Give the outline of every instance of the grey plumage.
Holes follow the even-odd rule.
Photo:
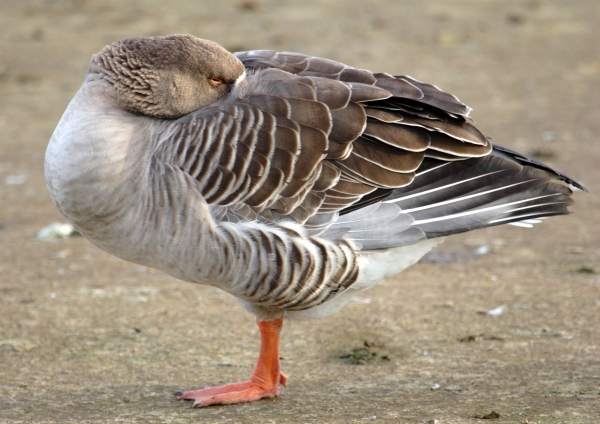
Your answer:
[[[393,252],[404,255],[403,267],[410,265],[435,244],[424,240],[493,225],[566,213],[572,191],[563,184],[583,188],[566,176],[499,146],[494,147],[468,117],[470,108],[448,93],[408,76],[395,76],[353,68],[331,60],[293,53],[269,51],[238,52],[233,56],[218,46],[186,35],[127,40],[107,47],[93,58],[88,77],[58,126],[47,152],[46,173],[47,185],[60,211],[89,239],[103,249],[124,259],[153,266],[183,280],[215,285],[238,297],[248,309],[263,319],[327,304],[347,289],[363,289],[402,269],[390,259]],[[389,267],[390,272],[372,273],[368,267]],[[415,245],[411,258],[400,246]]]

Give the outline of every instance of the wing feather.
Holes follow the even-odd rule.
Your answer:
[[[480,161],[494,152],[491,142],[477,128],[468,116],[471,109],[454,96],[434,86],[403,75],[395,76],[350,67],[331,60],[293,53],[261,50],[235,53],[248,69],[247,82],[226,101],[202,109],[166,126],[171,145],[166,143],[156,151],[159,159],[174,165],[198,181],[198,186],[209,204],[224,208],[220,216],[228,220],[241,219],[234,212],[243,206],[266,221],[290,220],[306,225],[309,231],[318,232],[331,227],[331,234],[341,234],[342,217],[364,211],[384,201],[396,201],[402,209],[413,210],[415,220],[435,219],[442,205],[449,213],[462,210],[468,205],[475,208],[490,204],[497,192],[479,193],[480,187],[503,189],[505,198],[536,189],[540,182],[526,182],[511,188],[495,184],[496,174],[482,175],[482,170],[500,166],[503,179],[515,178],[516,167],[531,166],[550,172],[508,150],[497,149],[496,153],[509,158],[502,166],[488,163],[484,168]],[[348,229],[362,245],[378,248],[421,238],[446,227],[441,220],[429,223],[421,229],[403,229],[387,240],[383,227],[362,231]],[[460,190],[435,190],[452,184],[456,179],[461,181]],[[525,209],[519,216],[534,219],[540,215]],[[456,200],[460,193],[471,188],[469,199]],[[496,217],[497,222],[511,221],[509,216]],[[381,219],[382,209],[377,209],[374,219]],[[567,182],[568,178],[561,175],[556,178]],[[459,217],[464,223],[472,218]]]

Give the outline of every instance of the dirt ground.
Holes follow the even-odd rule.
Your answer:
[[[277,399],[239,405],[196,410],[174,399],[172,392],[246,379],[251,374],[258,349],[258,333],[253,319],[230,296],[210,288],[179,282],[156,271],[112,258],[78,236],[54,243],[38,241],[35,236],[43,227],[63,219],[55,209],[43,184],[44,149],[60,116],[84,78],[90,56],[108,43],[131,36],[189,33],[216,41],[231,50],[267,48],[321,55],[371,70],[407,74],[442,87],[470,105],[481,129],[499,143],[543,160],[583,183],[594,193],[600,193],[600,3],[596,0],[464,0],[446,1],[304,0],[168,1],[158,0],[2,0],[0,4],[0,423],[179,423],[196,422],[269,423],[348,423],[352,422],[465,423],[490,421],[508,423],[600,423],[600,236],[598,195],[578,194],[570,216],[550,219],[532,229],[503,226],[450,238],[423,262],[366,293],[333,317],[308,323],[285,322],[282,337],[282,364],[291,381]],[[484,313],[504,305],[501,315]],[[359,365],[362,353],[373,359]]]

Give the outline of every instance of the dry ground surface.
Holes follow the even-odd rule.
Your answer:
[[[112,258],[78,236],[51,244],[36,240],[36,232],[61,218],[52,204],[43,181],[44,149],[60,116],[84,78],[90,56],[108,43],[131,36],[188,33],[217,41],[230,50],[268,48],[318,54],[371,70],[408,74],[454,93],[475,109],[473,115],[484,132],[502,144],[545,161],[585,184],[594,193],[600,193],[600,3],[596,0],[379,1],[255,0],[240,1],[86,0],[2,0],[0,10],[0,423],[175,423],[200,422],[271,423],[425,422],[454,423],[488,422],[493,410],[500,416],[491,422],[522,423],[600,423],[600,202],[597,195],[577,195],[572,215],[547,220],[533,228],[497,227],[450,238],[425,261],[366,293],[331,318],[307,323],[285,322],[282,338],[282,364],[291,381],[278,398],[247,404],[198,410],[174,399],[172,392],[248,378],[257,355],[258,337],[254,321],[231,297],[214,289],[180,282],[155,271]],[[358,366],[341,357],[367,341],[374,360]],[[507,307],[497,317],[480,313],[503,305]]]

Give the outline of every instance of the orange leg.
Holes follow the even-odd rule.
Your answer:
[[[278,384],[287,385],[287,376],[280,371],[279,348],[280,332],[283,318],[271,321],[257,321],[261,336],[261,344],[259,357],[253,373],[249,381],[184,392],[174,393],[181,400],[194,400],[193,407],[202,407],[211,405],[249,402],[263,398],[269,398],[276,397],[279,392]]]

